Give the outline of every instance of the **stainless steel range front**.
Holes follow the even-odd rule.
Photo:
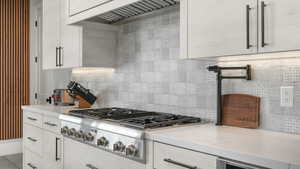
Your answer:
[[[85,144],[128,158],[142,163],[146,163],[146,153],[144,133],[146,129],[150,129],[192,123],[197,123],[201,121],[199,118],[163,113],[151,112],[118,108],[106,108],[102,109],[96,109],[74,110],[71,111],[67,114],[59,116],[62,121],[62,125],[61,132],[64,136]]]

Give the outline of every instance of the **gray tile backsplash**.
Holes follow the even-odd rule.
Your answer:
[[[164,11],[158,15],[154,15],[122,25],[118,37],[118,56],[117,67],[111,77],[104,79],[100,76],[95,76],[91,78],[78,74],[73,74],[73,79],[80,81],[94,90],[100,98],[95,106],[117,106],[156,111],[159,111],[196,116],[208,119],[214,119],[215,115],[215,103],[214,99],[215,91],[215,87],[214,75],[207,73],[206,66],[214,63],[192,60],[178,60],[179,51],[179,9],[173,9]]]
[[[122,25],[118,37],[118,57],[117,66],[114,72],[95,72],[86,70],[79,73],[72,73],[72,79],[80,82],[96,93],[99,98],[95,107],[116,106],[189,115],[196,116],[207,119],[214,120],[216,115],[216,81],[215,74],[207,71],[206,66],[217,63],[212,61],[192,60],[181,60],[177,59],[179,55],[179,10],[170,10],[161,14],[130,22]],[[243,93],[250,94],[262,97],[261,112],[261,128],[271,130],[296,133],[300,133],[300,64],[299,59],[289,60],[284,60],[273,60],[241,61],[233,61],[219,62],[220,65],[228,66],[252,64],[254,80],[248,82],[241,80],[224,81],[224,93]],[[295,86],[294,108],[284,108],[280,107],[280,86]],[[299,65],[295,64],[299,61]]]
[[[262,98],[261,109],[261,128],[272,130],[288,132],[295,133],[300,133],[300,94],[299,96],[300,88],[300,58],[291,58],[287,59],[281,59],[265,60],[229,62],[218,63],[224,66],[233,66],[250,64],[253,69],[253,80],[248,82],[241,80],[230,81],[226,81],[224,86],[227,93],[244,93],[259,96]],[[281,107],[280,102],[280,86],[294,86],[294,107]]]

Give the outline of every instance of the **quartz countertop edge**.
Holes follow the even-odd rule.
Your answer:
[[[45,105],[26,105],[22,106],[22,108],[23,110],[32,112],[44,114],[44,115],[57,117],[61,114],[65,114],[69,112],[68,111],[78,108],[74,106],[63,106]]]
[[[187,149],[221,157],[255,165],[275,169],[300,169],[300,136],[289,134],[258,129],[246,129],[224,126],[215,126],[212,124],[207,124],[203,125],[199,125],[184,127],[165,129],[161,131],[151,131],[146,134],[146,138],[154,141],[179,147]]]

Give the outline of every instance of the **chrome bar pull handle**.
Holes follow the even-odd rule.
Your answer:
[[[195,166],[191,166],[180,162],[175,161],[171,159],[164,159],[165,162],[179,166],[184,168],[191,169],[197,169],[199,168]]]
[[[33,121],[37,121],[37,119],[35,118],[29,117],[26,119]]]
[[[56,127],[57,125],[49,122],[45,122],[44,124],[52,127]]]
[[[63,50],[62,52],[63,48],[61,47],[57,48],[59,49],[59,64],[58,64],[60,67],[63,66],[62,59],[62,54]]]
[[[33,169],[37,169],[37,167],[30,163],[27,163],[28,166]]]
[[[56,143],[55,156],[55,160],[58,161],[61,159],[58,157],[58,146],[60,139],[61,138],[56,138]]]
[[[59,47],[56,47],[56,67],[60,66],[59,65],[58,61],[59,59],[58,60],[59,55],[58,57],[59,53]]]
[[[265,7],[267,6],[263,0],[261,3],[261,46],[263,49],[266,45],[267,47],[267,43],[265,43]]]
[[[90,169],[99,169],[91,164],[86,164],[86,167]]]
[[[250,5],[247,5],[246,8],[246,48],[249,49],[253,46],[250,44],[250,9],[251,11]]]
[[[37,140],[31,137],[27,137],[27,139],[33,142],[37,142]]]

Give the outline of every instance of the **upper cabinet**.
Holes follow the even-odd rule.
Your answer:
[[[259,11],[259,20],[258,24],[259,30],[259,42],[258,47],[259,45],[258,53],[270,52],[284,51],[295,50],[299,50],[300,48],[300,4],[300,0],[290,0],[286,1],[280,0],[265,0],[263,1],[258,1]]]
[[[114,26],[94,23],[84,22],[79,25],[69,25],[67,24],[69,12],[68,10],[68,0],[43,0],[43,69],[58,69],[65,68],[88,67],[114,67],[116,51],[118,27]]]
[[[67,25],[68,13],[66,9],[67,9],[67,0],[58,0],[61,2],[60,5],[60,19],[59,23],[60,27],[60,40],[58,58],[59,56],[58,62],[60,67],[66,68],[79,67],[81,66],[80,61],[82,57],[84,57],[82,54],[82,34],[83,28],[80,26],[75,26]],[[49,0],[44,0],[47,1],[51,1]],[[47,23],[47,21],[44,22]]]
[[[60,43],[60,6],[61,0],[44,0],[43,3],[43,42],[42,40],[43,46],[43,69],[49,69],[54,67],[58,67],[59,63],[58,62],[58,55]]]
[[[202,58],[222,56],[240,55],[261,53],[294,50],[300,50],[300,19],[300,8],[296,7],[300,5],[300,1],[296,0],[285,1],[279,0],[268,0],[264,1],[250,0],[233,0],[229,1],[225,0],[181,0],[181,58]]]
[[[186,51],[188,52],[188,57],[193,58],[215,56],[234,55],[256,53],[256,39],[257,35],[256,31],[257,15],[257,4],[255,0],[203,0],[185,0],[181,2],[181,8],[188,8],[184,10],[185,12],[186,18],[182,18],[186,22],[185,26],[187,41]]]

